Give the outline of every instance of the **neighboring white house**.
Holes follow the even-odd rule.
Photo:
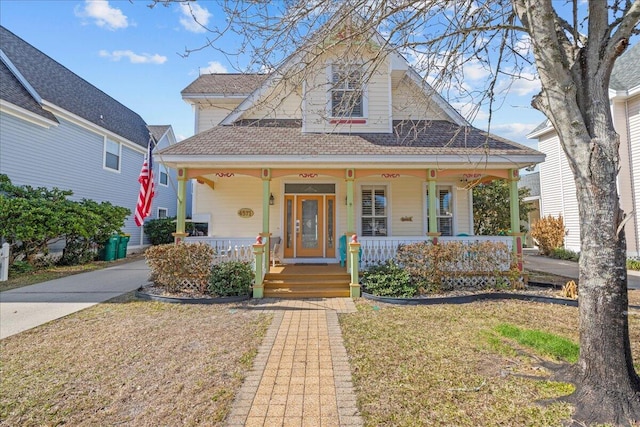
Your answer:
[[[138,178],[146,151],[152,134],[159,150],[176,143],[171,126],[148,126],[140,116],[66,68],[5,28],[0,26],[0,173],[7,175],[15,185],[26,185],[73,190],[73,200],[85,198],[100,202],[107,201],[130,209],[132,213],[126,220],[123,232],[131,234],[129,246],[132,250],[144,243],[143,229],[134,224],[134,214],[139,188]],[[170,171],[158,162],[154,168],[156,180],[156,198],[153,204],[151,218],[176,215],[175,171]]]
[[[609,92],[614,126],[620,137],[620,171],[618,177],[618,184],[621,207],[627,215],[633,216],[625,225],[628,257],[640,257],[640,78],[640,44],[636,44],[618,59],[611,75]],[[575,251],[580,251],[580,225],[575,183],[570,168],[556,132],[547,120],[538,126],[527,138],[538,138],[539,150],[546,154],[546,160],[540,166],[541,206],[541,216],[563,216],[567,233],[565,237],[565,247]]]

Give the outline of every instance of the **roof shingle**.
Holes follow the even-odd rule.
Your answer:
[[[247,96],[260,86],[268,76],[267,74],[239,74],[229,73],[221,74],[214,73],[210,74],[205,74],[201,75],[184,89],[180,92],[183,96],[191,94],[200,94],[230,96]]]

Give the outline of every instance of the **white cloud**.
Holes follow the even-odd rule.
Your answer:
[[[499,134],[511,139],[518,138],[523,138],[533,130],[539,123],[519,123],[515,123],[497,124],[492,124],[491,128],[491,132],[494,133]]]
[[[208,66],[200,69],[200,73],[202,74],[215,73],[227,73],[228,71],[226,67],[222,64],[220,62],[214,61],[209,61]]]
[[[115,30],[129,27],[128,17],[119,9],[112,7],[107,0],[85,0],[84,8],[76,7],[75,12],[76,16],[83,18],[90,18],[96,21],[94,23],[100,27],[104,27],[110,30]]]
[[[532,41],[529,35],[527,34],[526,34],[519,38],[514,47],[514,50],[520,54],[524,56],[525,56],[531,53],[532,47],[533,46]]]
[[[111,59],[113,61],[119,61],[123,58],[128,58],[131,63],[136,64],[142,64],[146,63],[157,64],[162,64],[167,61],[167,57],[157,54],[149,54],[147,53],[137,54],[130,50],[118,50],[110,52],[104,50],[99,51],[99,56]]]
[[[207,26],[212,15],[207,9],[193,2],[186,3],[180,3],[180,10],[182,15],[179,21],[186,30],[196,33],[202,33],[207,31],[205,27]]]
[[[504,80],[499,83],[498,87],[498,91],[504,91],[521,96],[531,95],[540,91],[540,82],[537,74],[526,72],[521,72],[511,80]]]

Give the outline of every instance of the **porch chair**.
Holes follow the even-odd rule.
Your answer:
[[[272,262],[272,266],[276,267],[275,266],[276,264],[276,258],[280,263],[281,261],[279,255],[280,244],[281,242],[281,237],[271,237],[269,241],[270,247],[270,257]]]

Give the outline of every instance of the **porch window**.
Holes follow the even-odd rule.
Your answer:
[[[363,89],[362,84],[362,73],[359,66],[350,66],[342,64],[333,64],[331,72],[331,80],[332,84],[331,93],[331,117],[364,117]]]
[[[362,211],[361,218],[361,236],[387,236],[388,224],[388,202],[385,186],[363,186],[361,190],[361,207]]]
[[[436,186],[437,202],[437,209],[436,213],[437,219],[437,225],[438,229],[435,232],[439,232],[443,236],[453,236],[453,208],[454,206],[453,201],[452,188],[448,186]],[[428,187],[427,190],[426,206],[427,218],[427,223],[430,215],[428,197]],[[429,229],[429,233],[434,231]]]

